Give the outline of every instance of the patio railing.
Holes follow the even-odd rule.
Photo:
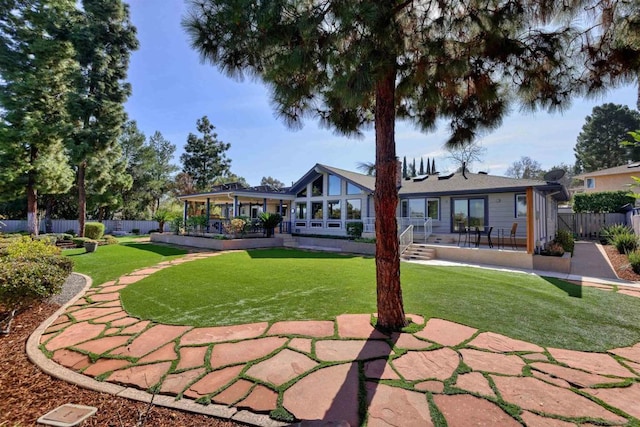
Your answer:
[[[400,234],[399,239],[399,251],[401,255],[413,242],[413,229],[414,229],[413,225],[410,225]]]
[[[397,217],[398,233],[403,233],[411,225],[413,228],[412,236],[417,237],[416,235],[420,235],[425,243],[432,232],[432,218],[412,217]],[[366,217],[362,219],[364,228],[363,229],[364,232],[375,233],[375,217]],[[422,232],[419,231],[421,228]]]

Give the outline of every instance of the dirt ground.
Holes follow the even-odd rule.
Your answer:
[[[620,279],[632,281],[636,282],[640,280],[640,275],[639,275],[633,271],[629,263],[626,255],[620,254],[614,246],[610,245],[605,245],[603,246],[610,261],[613,266],[616,273]]]
[[[19,314],[13,322],[12,331],[9,335],[0,335],[0,427],[35,426],[39,417],[65,403],[72,403],[97,407],[97,413],[82,424],[84,426],[117,427],[145,426],[150,427],[180,427],[199,427],[203,426],[224,427],[235,427],[243,425],[213,418],[160,407],[153,407],[147,412],[147,404],[113,396],[109,394],[86,390],[46,375],[28,360],[25,350],[27,338],[37,326],[55,312],[59,307],[53,304],[39,304]]]

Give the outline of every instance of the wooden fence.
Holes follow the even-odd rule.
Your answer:
[[[622,213],[558,213],[558,229],[570,231],[576,237],[580,239],[597,239],[600,231],[603,226],[615,224],[627,224],[627,216]]]
[[[146,234],[151,230],[158,229],[159,226],[157,221],[129,220],[106,220],[101,222],[105,225],[105,232],[108,234],[115,231],[130,232],[135,229],[139,230],[141,233]],[[78,220],[52,220],[52,232],[57,233],[63,233],[72,230],[76,233],[78,232]],[[26,231],[27,227],[27,220],[2,220],[0,223],[0,232],[11,232]],[[40,229],[41,233],[45,233],[45,222],[40,220]],[[164,231],[169,231],[169,225],[165,223]]]

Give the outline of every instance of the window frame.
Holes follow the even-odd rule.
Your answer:
[[[465,197],[451,197],[451,233],[457,233],[461,231],[456,229],[457,224],[455,220],[455,201],[466,201],[467,209],[466,218],[467,218],[466,222],[465,227],[470,227],[468,219],[470,211],[470,202],[473,200],[483,200],[484,214],[483,213],[484,220],[482,226],[483,230],[487,228],[489,222],[488,197],[487,195],[474,197],[473,196]]]
[[[353,198],[355,199],[346,199],[345,204],[346,202],[346,210],[345,214],[346,216],[345,220],[362,220],[362,199],[358,198]],[[356,200],[359,204],[358,213],[358,217],[356,218],[349,215],[349,205],[352,205],[351,212],[353,213],[354,210],[352,202]]]
[[[585,187],[588,189],[595,189],[596,187],[596,182],[595,178],[591,177],[585,179]]]
[[[341,205],[343,200],[339,199],[333,199],[331,200],[327,200],[327,207],[326,212],[327,210],[327,220],[341,220],[342,212]],[[333,217],[335,204],[336,205],[338,206],[339,216],[336,218]]]
[[[514,195],[514,217],[517,218],[526,218],[527,216],[527,201],[526,194],[524,193],[519,193]],[[524,208],[524,212],[522,215],[519,209],[519,199],[524,199],[524,203],[523,204]]]
[[[338,196],[342,195],[342,180],[339,176],[332,174],[327,174],[327,188],[326,195],[329,196]],[[332,179],[333,180],[337,180],[337,193],[334,193],[335,189],[335,181],[333,184],[334,184],[332,189]]]

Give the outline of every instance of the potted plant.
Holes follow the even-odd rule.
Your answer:
[[[99,243],[95,240],[86,240],[84,243],[84,247],[87,253],[95,252],[97,248],[98,244]]]
[[[264,212],[260,214],[259,219],[263,228],[266,233],[266,237],[273,237],[275,227],[279,225],[282,221],[282,217],[277,213],[272,213]]]

